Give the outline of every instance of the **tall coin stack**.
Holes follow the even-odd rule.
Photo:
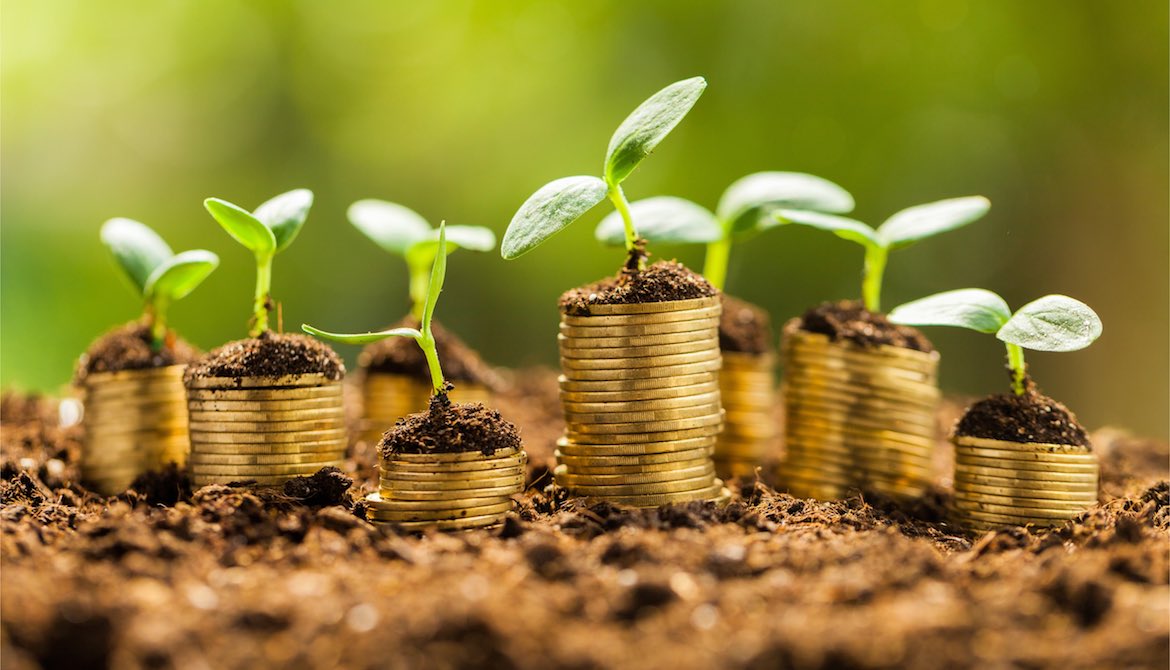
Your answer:
[[[775,358],[772,354],[757,354],[723,351],[722,366],[719,377],[722,405],[726,414],[726,421],[717,439],[714,457],[718,472],[725,477],[748,477],[754,475],[757,467],[764,463],[778,438],[778,430],[775,413],[776,397],[774,372]]]
[[[512,497],[523,492],[525,480],[526,454],[523,449],[498,449],[489,456],[480,451],[425,454],[397,453],[380,459],[380,490],[366,496],[366,516],[373,523],[391,523],[407,529],[435,528],[441,530],[459,530],[492,526],[503,521],[505,515],[515,504]]]
[[[1086,446],[1015,442],[956,435],[952,440],[955,446],[954,499],[953,517],[964,526],[978,531],[1013,525],[1053,526],[1075,517],[1098,503],[1098,464],[1095,454]]]
[[[575,494],[638,507],[699,500],[724,500],[729,494],[716,475],[712,456],[722,421],[718,375],[721,363],[718,335],[720,300],[716,297],[652,303],[589,305],[590,316],[561,315],[559,342],[563,375],[558,379],[567,432],[558,443],[556,482]]]
[[[262,485],[278,485],[294,477],[311,474],[323,467],[343,465],[347,443],[341,381],[329,380],[324,374],[303,374],[278,377],[199,377],[187,380],[187,392],[191,449],[189,464],[195,486],[250,480]]]
[[[186,461],[188,446],[188,418],[182,379],[186,366],[177,365],[158,368],[89,373],[81,383],[84,409],[84,437],[80,463],[83,482],[92,489],[104,495],[113,495],[126,490],[137,476],[171,462],[182,464]]]
[[[786,326],[782,352],[785,372],[786,454],[781,474],[793,496],[823,499],[841,498],[854,487],[902,498],[921,497],[931,479],[932,456],[935,445],[935,412],[940,395],[937,382],[938,354],[885,345],[865,347],[849,342],[834,342],[824,335],[803,331],[795,319]]]
[[[362,400],[363,412],[361,438],[373,444],[379,443],[385,430],[393,426],[397,420],[410,414],[426,410],[433,390],[430,381],[399,374],[366,371],[362,386]],[[447,395],[456,403],[481,403],[490,406],[492,398],[491,392],[483,386],[467,382],[461,382]]]

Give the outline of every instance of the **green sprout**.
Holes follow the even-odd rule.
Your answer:
[[[172,303],[187,296],[218,266],[219,258],[208,250],[188,250],[175,255],[163,239],[148,226],[128,218],[115,218],[104,222],[100,234],[101,240],[109,249],[133,287],[145,302],[145,313],[150,330],[152,347],[156,352],[164,346],[167,330],[167,311]]]
[[[609,143],[602,177],[590,176],[575,176],[558,179],[543,186],[522,205],[509,224],[501,245],[501,256],[510,260],[527,253],[570,224],[606,198],[612,202],[622,221],[625,247],[629,255],[637,257],[636,269],[644,269],[645,256],[638,247],[639,237],[621,184],[689,112],[706,87],[706,81],[701,77],[693,77],[672,84],[656,93],[634,110],[616,130]]]
[[[274,197],[262,204],[252,213],[236,205],[218,198],[209,198],[204,201],[206,209],[231,237],[253,253],[257,267],[257,273],[250,336],[255,337],[269,330],[268,313],[272,306],[270,295],[271,285],[272,261],[275,255],[288,247],[302,228],[313,202],[313,193],[306,189],[297,189]]]
[[[342,334],[323,331],[307,324],[301,325],[304,331],[315,336],[343,343],[364,345],[391,337],[406,337],[414,339],[422,350],[427,361],[431,376],[434,394],[438,395],[446,393],[446,386],[440,363],[432,330],[433,315],[445,278],[448,254],[445,222],[441,222],[439,227],[433,264],[431,270],[419,329],[409,328],[396,328],[384,331],[359,334]]]
[[[908,246],[922,239],[964,226],[984,216],[990,208],[990,202],[982,196],[971,196],[943,200],[908,208],[896,213],[875,229],[864,223],[849,218],[816,212],[794,209],[782,209],[772,215],[779,224],[794,223],[829,231],[844,239],[860,243],[865,249],[862,291],[865,308],[873,313],[880,312],[880,297],[884,272],[890,251]]]
[[[424,218],[409,208],[383,200],[367,199],[353,203],[348,210],[348,218],[353,225],[385,251],[404,258],[409,272],[409,292],[412,303],[411,315],[421,320],[425,305],[431,271],[438,247],[438,234]],[[494,248],[496,241],[495,234],[485,226],[445,226],[448,254],[459,248],[477,251],[489,251]]]
[[[988,290],[971,288],[943,292],[901,305],[893,310],[888,317],[891,322],[914,326],[954,326],[992,334],[1006,344],[1013,393],[1023,395],[1027,389],[1027,374],[1023,350],[1062,352],[1075,351],[1087,347],[1102,334],[1102,324],[1097,314],[1084,303],[1064,295],[1047,295],[1025,305],[1013,313],[1002,297]]]
[[[727,188],[721,196],[715,214],[692,201],[670,196],[653,197],[631,203],[630,210],[639,223],[639,233],[650,241],[669,244],[707,244],[703,274],[717,289],[724,290],[733,243],[746,240],[763,231],[781,224],[771,214],[781,208],[846,214],[854,208],[853,196],[839,186],[827,180],[807,174],[787,172],[760,172],[743,177]],[[616,212],[606,216],[595,229],[595,236],[601,242],[612,245],[622,244],[624,222]]]

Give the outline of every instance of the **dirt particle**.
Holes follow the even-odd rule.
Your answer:
[[[772,351],[773,333],[769,314],[761,308],[745,301],[723,294],[721,318],[719,330],[720,347],[722,351],[755,354],[764,354]]]

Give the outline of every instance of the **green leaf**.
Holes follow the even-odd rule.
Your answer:
[[[104,223],[100,232],[100,237],[133,285],[141,294],[145,295],[147,282],[152,272],[160,265],[172,256],[173,252],[163,239],[145,224],[126,218],[113,218]]]
[[[543,186],[522,205],[509,224],[501,244],[501,255],[506,259],[514,259],[530,251],[567,226],[607,197],[607,186],[603,180],[590,176],[575,176],[558,179]]]
[[[475,251],[485,252],[493,249],[496,241],[494,232],[485,227],[473,226],[445,226],[447,241],[447,251],[448,255],[458,249],[463,248]],[[428,238],[413,243],[405,250],[405,255],[408,265],[415,267],[430,267],[437,253],[439,233],[438,229],[429,231]]]
[[[854,207],[854,201],[851,195],[837,184],[816,176],[801,173],[772,171],[756,173],[743,177],[735,182],[724,191],[716,210],[720,220],[730,223],[733,232],[738,233],[771,226],[774,220],[769,216],[775,209],[782,208],[809,210],[831,213],[849,213]]]
[[[272,231],[276,242],[275,251],[278,253],[289,246],[303,227],[314,199],[313,193],[306,189],[297,189],[276,196],[260,205],[254,212],[255,217]]]
[[[348,210],[348,218],[353,225],[385,251],[404,256],[411,245],[428,238],[433,232],[429,223],[421,216],[409,208],[395,203],[373,199],[365,199],[353,203]]]
[[[916,300],[897,307],[887,317],[893,323],[914,326],[949,326],[960,327],[986,333],[996,333],[1011,317],[1011,310],[1005,301],[995,293],[982,289],[973,288],[948,291]]]
[[[894,214],[877,229],[878,237],[882,240],[883,245],[892,249],[907,246],[921,239],[961,227],[981,218],[989,211],[990,201],[980,195],[943,200],[932,203],[911,207]]]
[[[158,266],[148,279],[145,291],[146,296],[152,300],[162,299],[171,302],[184,298],[210,275],[219,264],[219,257],[210,251],[202,250],[192,250],[179,253]]]
[[[636,201],[630,204],[631,215],[636,224],[639,235],[653,242],[675,244],[709,243],[721,239],[722,231],[713,214],[705,208],[691,201],[671,196],[659,196]],[[614,211],[604,217],[595,230],[595,237],[602,243],[613,245],[625,245],[625,229],[620,213]]]
[[[856,242],[865,246],[882,246],[873,229],[864,223],[845,217],[809,211],[788,209],[781,209],[773,214],[774,220],[779,224],[795,223],[831,232],[844,239]]]
[[[439,236],[435,259],[427,289],[426,301],[421,321],[422,331],[429,334],[434,311],[445,280],[448,253],[447,246],[445,222],[441,222],[439,228]]]
[[[397,328],[384,331],[358,334],[346,334],[334,333],[320,330],[307,324],[302,324],[302,331],[317,337],[347,344],[367,344],[380,341],[392,337],[408,337],[417,340],[422,337],[418,330],[411,328]]]
[[[1064,295],[1047,295],[1020,308],[997,333],[997,339],[1028,349],[1040,351],[1064,352],[1084,349],[1102,334],[1102,324],[1097,314],[1084,303]]]
[[[623,121],[610,140],[605,163],[605,176],[608,183],[616,185],[625,180],[645,157],[649,155],[687,114],[708,85],[703,77],[693,77],[672,84],[656,93],[640,105]]]
[[[269,256],[275,253],[277,244],[274,234],[268,227],[248,211],[229,202],[216,198],[209,198],[204,201],[205,207],[226,232],[238,242],[250,250],[258,257]]]

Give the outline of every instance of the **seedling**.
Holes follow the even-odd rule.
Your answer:
[[[219,260],[214,253],[204,250],[188,250],[175,255],[163,239],[149,227],[139,222],[124,218],[115,218],[104,222],[100,233],[101,239],[111,252],[133,287],[145,302],[145,314],[150,330],[152,347],[156,352],[164,346],[167,330],[167,311],[172,303],[187,296],[218,266]]]
[[[717,288],[724,290],[733,243],[753,238],[757,233],[779,225],[771,214],[781,208],[837,213],[849,213],[855,205],[852,196],[839,186],[827,180],[807,174],[787,172],[760,172],[743,177],[732,184],[722,194],[715,213],[689,200],[668,196],[659,196],[633,202],[629,210],[638,223],[638,232],[649,241],[671,244],[707,244],[703,275]],[[594,232],[598,240],[607,244],[616,245],[622,243],[624,236],[624,221],[615,211],[604,218]]]
[[[348,210],[348,218],[353,225],[385,251],[404,258],[409,272],[409,292],[412,303],[411,315],[420,320],[425,307],[430,276],[437,251],[439,233],[421,216],[412,210],[401,205],[380,200],[368,199],[353,203]],[[494,233],[485,226],[445,226],[448,254],[459,248],[477,251],[489,251],[495,247],[496,239]]]
[[[270,295],[272,264],[274,256],[288,247],[296,237],[304,224],[313,202],[313,193],[306,189],[297,189],[274,197],[262,204],[252,213],[236,205],[218,198],[209,198],[204,201],[206,209],[231,237],[253,253],[257,267],[257,275],[254,299],[254,312],[249,335],[255,337],[268,330],[268,313],[272,306]]]
[[[304,331],[315,336],[343,343],[364,345],[392,337],[409,337],[416,341],[425,355],[431,376],[434,394],[438,395],[446,393],[446,386],[440,363],[432,330],[433,313],[445,279],[448,252],[445,223],[440,223],[433,264],[431,270],[419,329],[409,328],[396,328],[384,331],[359,334],[342,334],[323,331],[307,324],[301,325]]]
[[[864,223],[849,218],[811,211],[792,209],[781,209],[772,216],[778,224],[795,223],[829,231],[844,239],[864,245],[865,253],[862,292],[865,308],[873,313],[880,312],[880,297],[884,272],[890,252],[910,245],[922,239],[964,226],[984,216],[990,208],[990,202],[982,196],[971,196],[943,200],[906,209],[896,213],[875,229]]]
[[[645,255],[638,247],[639,235],[621,184],[689,112],[706,87],[706,81],[701,77],[694,77],[671,84],[646,100],[625,119],[612,136],[608,147],[602,176],[575,176],[558,179],[543,186],[522,205],[509,224],[501,245],[502,257],[510,260],[527,253],[570,224],[606,198],[612,202],[623,222],[623,238],[626,250],[637,262],[630,265],[639,270],[645,267]]]
[[[1012,390],[1017,395],[1023,395],[1027,389],[1027,374],[1023,350],[1066,352],[1084,349],[1102,334],[1102,324],[1097,314],[1084,303],[1064,295],[1047,295],[1023,306],[1013,314],[1006,302],[998,294],[982,289],[961,289],[932,295],[895,308],[888,317],[891,322],[914,326],[954,326],[993,334],[1006,344]]]

